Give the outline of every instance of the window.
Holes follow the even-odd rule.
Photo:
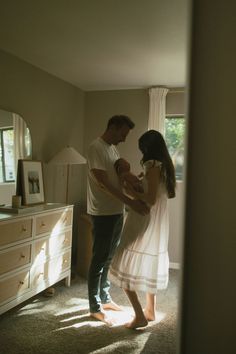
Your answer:
[[[0,183],[10,182],[14,182],[15,180],[15,176],[14,155],[14,135],[13,128],[0,128]]]
[[[183,178],[184,155],[184,144],[185,124],[185,120],[184,116],[180,116],[177,115],[173,116],[166,116],[165,123],[165,138],[169,152],[172,158],[175,167],[176,175],[176,179],[178,180],[182,180]]]

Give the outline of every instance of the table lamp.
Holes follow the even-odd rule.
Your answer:
[[[61,165],[65,165],[67,166],[66,179],[66,204],[68,204],[68,199],[69,179],[69,166],[73,164],[86,164],[86,159],[77,151],[72,147],[71,146],[67,146],[58,152],[49,162],[50,164]]]

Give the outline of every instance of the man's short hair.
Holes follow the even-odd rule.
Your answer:
[[[113,115],[109,120],[107,124],[107,129],[111,127],[110,126],[114,125],[118,129],[124,126],[125,125],[129,127],[129,129],[133,129],[135,125],[134,123],[128,116],[124,115]]]

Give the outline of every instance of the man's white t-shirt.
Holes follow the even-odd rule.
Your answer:
[[[124,208],[124,204],[116,198],[99,187],[92,173],[91,174],[91,169],[98,169],[106,171],[108,176],[109,180],[113,186],[119,189],[121,188],[114,166],[115,161],[120,158],[119,153],[115,146],[107,144],[103,139],[99,137],[90,145],[87,156],[88,170],[87,197],[87,210],[88,214],[95,215],[113,215],[123,213]]]

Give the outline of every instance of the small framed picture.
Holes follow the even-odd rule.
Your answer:
[[[21,182],[23,205],[41,204],[45,202],[44,189],[44,184],[42,166],[42,161],[24,160],[19,160],[20,165],[21,177]]]

